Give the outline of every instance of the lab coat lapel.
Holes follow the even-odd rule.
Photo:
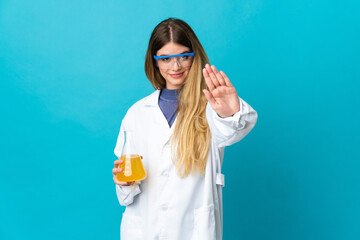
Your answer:
[[[156,125],[158,130],[156,138],[157,138],[158,143],[159,142],[163,145],[164,145],[171,142],[170,141],[176,123],[177,117],[170,128],[166,118],[162,112],[158,104],[159,94],[160,94],[160,90],[156,90],[153,94],[150,95],[146,101],[146,105],[155,109],[152,111],[154,115],[155,127]]]

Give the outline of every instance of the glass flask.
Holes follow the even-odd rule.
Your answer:
[[[130,131],[123,131],[123,145],[120,159],[123,160],[123,163],[118,165],[118,168],[122,168],[124,170],[121,172],[116,174],[117,179],[121,182],[125,182],[140,181],[146,178],[146,172],[144,168],[141,160],[142,158],[137,151],[136,146],[134,142],[134,132]]]

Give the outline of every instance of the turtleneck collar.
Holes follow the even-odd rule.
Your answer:
[[[165,88],[161,90],[160,97],[161,100],[170,101],[176,101],[178,100],[178,96],[179,90],[177,89],[167,89]]]

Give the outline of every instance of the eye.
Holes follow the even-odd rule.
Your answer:
[[[169,58],[161,58],[161,61],[164,62],[169,62]]]
[[[189,56],[185,55],[186,56],[182,56],[181,55],[180,60],[184,61],[188,60]]]

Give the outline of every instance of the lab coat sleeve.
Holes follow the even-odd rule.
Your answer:
[[[257,112],[248,104],[243,100],[239,97],[240,103],[240,111],[234,114],[232,117],[222,118],[212,109],[210,104],[208,102],[206,109],[206,114],[211,132],[213,138],[218,146],[219,147],[223,147],[228,146],[237,142],[244,138],[250,131],[255,125],[257,121]]]
[[[141,193],[139,186],[139,184],[135,184],[131,186],[121,186],[116,184],[116,192],[118,200],[121,206],[127,206],[134,202],[134,198],[137,194]]]
[[[118,200],[120,204],[120,205],[125,206],[129,205],[134,202],[134,197],[139,194],[141,193],[140,186],[139,188],[139,183],[138,183],[131,186],[121,186],[116,184],[116,192]],[[121,125],[120,130],[115,148],[114,152],[117,157],[120,158],[122,150],[124,133],[124,128],[125,130],[124,124],[124,120]]]

